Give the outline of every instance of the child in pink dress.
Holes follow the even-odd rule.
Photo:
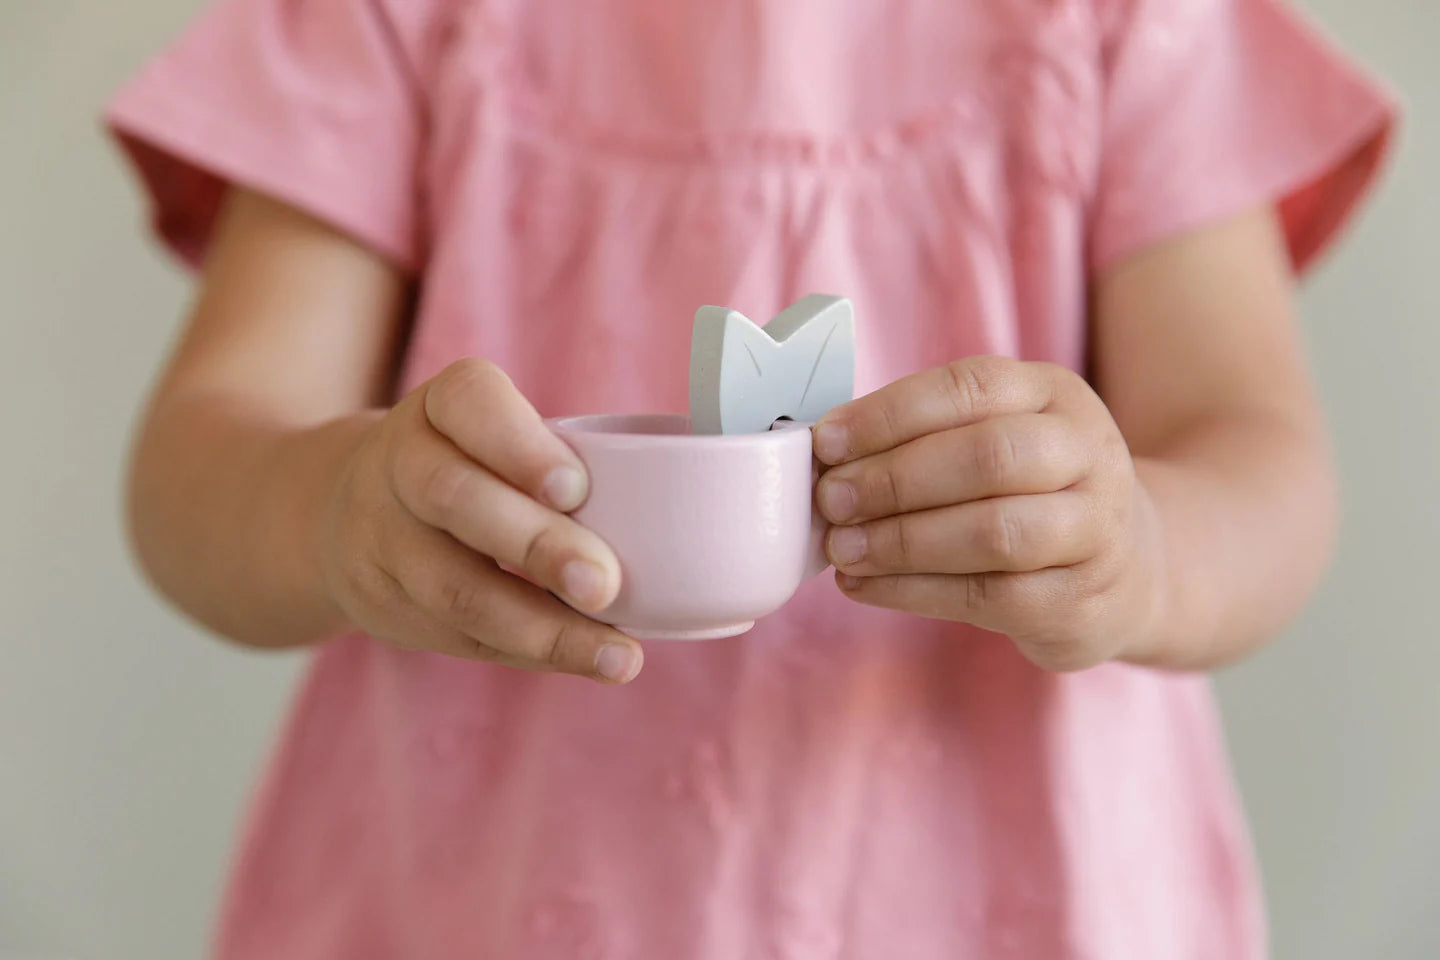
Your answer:
[[[216,939],[219,960],[906,958],[1249,960],[1266,951],[1260,888],[1204,670],[1237,658],[1280,630],[1318,579],[1334,524],[1332,473],[1292,311],[1291,282],[1335,236],[1378,171],[1395,116],[1388,96],[1280,0],[610,0],[222,0],[120,92],[106,116],[149,190],[159,235],[201,274],[201,296],[144,422],[132,467],[131,516],[138,555],[160,591],[215,632],[256,647],[315,645],[312,663],[245,830]],[[812,291],[849,295],[858,313],[858,399],[815,429],[835,577],[813,581],[782,611],[733,641],[641,645],[571,610],[604,608],[621,574],[609,548],[566,516],[585,497],[585,474],[539,418],[568,413],[684,410],[691,316],[700,304],[730,305],[759,320]]]

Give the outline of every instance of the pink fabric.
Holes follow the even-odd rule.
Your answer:
[[[152,193],[158,230],[183,257],[199,261],[223,183],[248,183],[334,223],[420,277],[422,296],[404,370],[407,389],[466,353],[498,360],[544,414],[683,410],[690,319],[698,304],[720,302],[761,318],[811,290],[844,292],[857,303],[862,390],[962,355],[999,352],[1083,368],[1090,279],[1140,247],[1267,200],[1283,205],[1297,267],[1306,265],[1335,233],[1374,174],[1393,118],[1389,98],[1289,9],[1272,0],[847,0],[565,3],[553,0],[229,0],[213,8],[119,94],[108,115]],[[852,605],[824,580],[737,641],[649,647],[645,674],[623,690],[414,654],[354,636],[317,651],[244,835],[217,938],[220,960],[494,958],[1103,958],[1109,960],[1260,958],[1265,944],[1259,887],[1207,680],[1115,665],[1063,677],[1035,670],[997,636]]]

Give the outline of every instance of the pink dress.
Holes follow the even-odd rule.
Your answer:
[[[250,184],[334,224],[415,274],[421,294],[402,378],[407,390],[463,354],[497,360],[544,414],[685,409],[689,328],[697,305],[719,302],[761,319],[812,290],[849,294],[857,305],[860,390],[966,354],[1001,353],[1082,367],[1086,357],[1086,292],[1091,277],[1141,247],[1267,201],[1282,202],[1297,269],[1309,263],[1343,224],[1382,160],[1394,116],[1389,97],[1291,9],[1274,0],[623,0],[228,0],[213,7],[118,94],[107,116],[151,192],[159,234],[188,261],[199,261],[224,182]],[[1253,960],[1266,950],[1260,887],[1207,679],[1115,665],[1063,677],[1034,669],[1000,636],[851,604],[823,577],[748,635],[728,642],[650,645],[640,679],[623,689],[398,651],[359,635],[317,650],[243,835],[216,939],[219,960],[525,958],[529,960],[1094,958],[1098,960]]]

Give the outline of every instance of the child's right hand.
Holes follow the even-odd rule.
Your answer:
[[[320,220],[263,194],[239,188],[228,193],[207,251],[200,297],[160,380],[138,436],[127,491],[131,540],[148,577],[176,606],[218,634],[246,645],[270,648],[309,645],[354,627],[398,646],[614,682],[633,680],[643,662],[639,643],[561,603],[550,591],[593,613],[611,604],[620,587],[619,563],[604,542],[567,516],[588,495],[584,467],[498,368],[479,360],[460,361],[388,408],[397,356],[414,300],[413,279],[384,256]]]
[[[538,414],[498,366],[469,358],[455,363],[375,420],[340,467],[323,526],[320,564],[333,601],[357,628],[400,646],[489,661],[524,669],[578,674],[613,683],[627,682],[638,673],[643,659],[639,645],[632,639],[573,610],[546,591],[565,597],[582,611],[598,612],[614,600],[621,575],[616,557],[600,538],[565,515],[583,503],[589,483],[583,465],[570,448],[546,427]],[[539,587],[501,568],[517,570]]]

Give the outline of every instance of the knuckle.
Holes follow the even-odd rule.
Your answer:
[[[1095,571],[1103,571],[1120,559],[1117,549],[1124,541],[1129,523],[1129,516],[1102,502],[1083,500],[1071,505],[1057,521],[1056,536],[1064,538],[1063,543],[1073,552],[1089,558],[1085,565],[1082,582],[1089,582],[1095,578]]]
[[[905,505],[908,499],[905,493],[906,485],[904,481],[900,479],[900,473],[891,466],[881,471],[881,482],[883,486],[883,500],[890,509],[896,512],[900,512],[906,509]]]
[[[425,466],[418,477],[416,490],[417,498],[427,513],[443,521],[454,517],[461,511],[473,484],[473,477],[463,465],[450,461],[440,461]]]
[[[349,516],[370,517],[377,507],[391,501],[398,486],[399,469],[407,460],[402,454],[405,448],[405,431],[393,428],[389,423],[382,423],[382,429],[369,431],[343,465],[333,491],[334,499],[331,503]]]
[[[1002,364],[995,358],[981,357],[953,361],[944,367],[948,375],[946,382],[946,391],[955,407],[956,416],[962,420],[982,419],[994,406],[994,390],[992,385]]]
[[[470,638],[469,643],[469,654],[471,659],[487,663],[500,663],[504,661],[505,655],[501,650],[488,644],[484,640]]]
[[[1102,552],[1108,547],[1120,542],[1127,524],[1118,521],[1126,519],[1103,506],[1084,500],[1072,504],[1070,509],[1066,511],[1062,534],[1067,538],[1066,542],[1073,545],[1086,545]]]
[[[1127,560],[1120,550],[1103,550],[1096,556],[1074,568],[1072,572],[1076,590],[1086,597],[1095,598],[1098,605],[1124,581],[1128,569]]]
[[[392,494],[405,506],[413,511],[421,484],[419,480],[422,460],[411,441],[404,437],[399,437],[392,446],[389,453],[384,476]]]
[[[377,563],[369,561],[349,563],[339,570],[344,589],[353,597],[357,598],[368,607],[377,608],[393,604],[404,592],[396,578]]]
[[[877,404],[876,415],[879,421],[880,435],[884,437],[887,444],[895,442],[904,435],[903,417],[900,410],[891,401]]]
[[[906,515],[895,518],[891,525],[891,536],[886,538],[881,542],[889,542],[893,555],[889,558],[891,565],[905,569],[912,567],[916,560],[916,531],[914,527],[915,520],[910,516]]]
[[[451,577],[442,581],[437,588],[437,603],[440,611],[451,622],[472,628],[486,623],[489,619],[490,605],[488,592],[480,582],[457,577]]]
[[[1068,553],[1073,549],[1088,545],[1090,531],[1083,515],[1074,509],[1058,511],[1047,519],[1043,532],[1039,539],[1055,551]]]
[[[963,601],[966,612],[977,613],[988,608],[990,601],[992,578],[985,573],[967,575],[963,577],[964,586]]]
[[[863,488],[872,500],[874,509],[868,512],[884,515],[902,512],[905,508],[905,481],[901,480],[902,466],[892,458],[867,472],[866,481]]]
[[[527,539],[524,546],[520,564],[522,569],[534,576],[543,576],[548,570],[551,558],[559,552],[561,536],[555,524],[546,523],[539,526]]]
[[[541,659],[550,669],[560,670],[565,661],[566,654],[574,645],[574,625],[567,620],[562,619],[549,631],[546,642],[543,647]]]
[[[589,632],[584,623],[573,617],[561,617],[546,630],[539,651],[538,660],[549,670],[559,672],[590,673],[587,660],[582,654],[589,644]],[[585,669],[580,668],[582,663],[587,664]]]
[[[1046,361],[1029,361],[1025,365],[1027,371],[1034,377],[1036,388],[1042,392],[1043,400],[1041,407],[1042,411],[1047,411],[1059,405],[1068,406],[1073,405],[1077,387],[1089,391],[1089,387],[1085,380],[1073,371],[1059,364]]]
[[[982,528],[983,546],[990,559],[1003,569],[1009,569],[1022,559],[1022,552],[1027,545],[1025,532],[1021,523],[1014,511],[998,506],[991,510]]]
[[[957,418],[961,420],[969,419],[979,407],[983,397],[984,389],[980,382],[973,362],[955,361],[946,365],[948,394],[954,407]]]
[[[973,446],[973,468],[980,477],[990,484],[1001,485],[1015,475],[1020,458],[1020,453],[1014,437],[1007,431],[999,429],[991,429],[981,432]]]
[[[447,411],[455,411],[472,407],[476,401],[485,398],[499,386],[508,382],[508,378],[500,368],[490,361],[481,358],[469,357],[454,361],[436,377],[426,395],[426,412],[432,422],[445,419]]]
[[[905,599],[900,577],[895,575],[863,577],[851,594],[855,599],[870,606],[895,609],[905,607]]]
[[[1029,456],[1038,472],[1044,477],[1048,484],[1057,488],[1069,479],[1074,467],[1083,457],[1072,434],[1052,417],[1043,416],[1038,419],[1034,433],[1028,439],[1027,448]]]
[[[1033,369],[1050,381],[1056,393],[1067,393],[1076,389],[1083,389],[1088,390],[1089,386],[1082,376],[1062,364],[1050,361],[1030,361]]]
[[[505,374],[496,364],[486,359],[477,357],[466,357],[453,361],[442,373],[441,378],[443,385],[450,389],[466,391],[476,388],[485,389],[505,380]]]

